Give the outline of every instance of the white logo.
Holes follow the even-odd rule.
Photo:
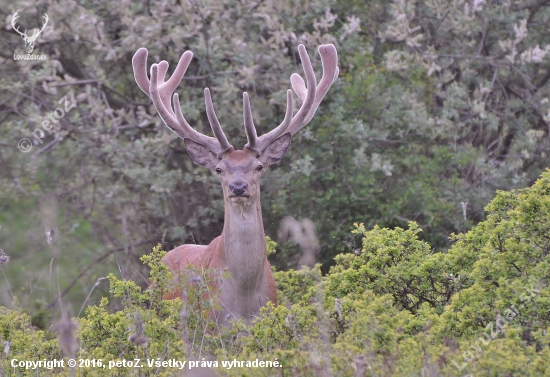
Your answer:
[[[27,29],[23,33],[19,31],[19,27],[16,27],[16,20],[19,16],[17,10],[12,19],[11,23],[13,28],[17,33],[21,35],[25,43],[25,48],[27,53],[31,54],[34,48],[34,44],[38,37],[42,32],[45,28],[47,24],[49,19],[46,13],[43,17],[44,21],[42,28],[38,31],[37,29],[33,29],[33,34],[29,36],[27,33]]]

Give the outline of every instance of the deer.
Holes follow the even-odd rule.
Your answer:
[[[39,36],[45,28],[48,22],[49,18],[47,14],[44,14],[43,19],[44,17],[44,21],[41,30],[33,29],[33,33],[30,37],[27,33],[27,29],[25,32],[20,32],[19,28],[16,24],[16,20],[20,17],[17,10],[12,17],[11,23],[13,28],[17,33],[21,35],[25,43],[26,50],[30,55],[33,51],[35,42]]]
[[[267,302],[277,305],[277,290],[268,257],[260,200],[260,179],[269,167],[282,159],[290,146],[292,136],[310,122],[339,73],[337,51],[333,44],[318,46],[322,64],[322,77],[318,85],[312,65],[304,45],[299,45],[298,50],[306,80],[294,72],[290,78],[292,88],[303,103],[294,115],[294,102],[292,90],[288,88],[285,116],[277,127],[258,137],[255,127],[248,92],[243,92],[243,111],[244,125],[247,141],[242,150],[237,150],[228,142],[215,112],[209,88],[204,89],[206,113],[214,137],[208,136],[193,129],[183,116],[178,95],[175,91],[193,58],[191,50],[183,53],[171,77],[165,81],[168,64],[165,60],[150,67],[150,80],[147,73],[148,50],[143,47],[137,50],[132,60],[135,81],[139,87],[151,100],[158,114],[169,129],[182,139],[188,154],[195,163],[212,171],[217,175],[222,187],[224,203],[224,223],[221,235],[212,240],[209,245],[185,244],[170,251],[162,258],[162,262],[175,274],[189,266],[208,268],[221,273],[228,271],[230,276],[221,278],[215,289],[218,304],[213,315],[217,324],[226,324],[234,319],[243,319],[249,324]],[[180,297],[181,292],[174,292],[163,297],[168,300]]]

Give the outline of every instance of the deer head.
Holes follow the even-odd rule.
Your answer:
[[[19,27],[16,27],[15,23],[19,15],[17,11],[12,17],[12,21],[11,23],[14,30],[19,34],[20,34],[24,41],[26,50],[29,54],[33,51],[34,47],[34,43],[45,28],[47,24],[49,19],[46,13],[43,17],[44,21],[41,30],[33,29],[33,33],[30,37],[27,33],[27,29],[23,33],[19,31]]]
[[[299,44],[298,50],[303,65],[306,81],[298,74],[291,74],[291,86],[303,102],[297,113],[293,115],[293,98],[291,89],[287,90],[287,103],[285,116],[281,124],[270,132],[258,137],[252,117],[252,113],[248,94],[243,92],[243,108],[244,126],[248,141],[242,150],[235,150],[226,138],[215,113],[209,89],[205,88],[204,93],[207,116],[215,137],[210,137],[196,131],[188,123],[182,113],[178,93],[171,95],[181,81],[193,57],[192,52],[188,51],[182,55],[174,72],[168,81],[164,81],[169,64],[165,61],[151,65],[151,79],[149,80],[146,69],[148,52],[146,48],[140,48],[132,58],[135,80],[142,91],[151,98],[157,111],[166,125],[184,141],[187,150],[194,162],[216,172],[222,184],[226,203],[239,206],[249,206],[259,198],[259,180],[268,166],[277,162],[284,156],[290,145],[291,137],[310,121],[328,90],[338,76],[337,53],[333,44],[319,46],[323,69],[323,76],[318,86],[311,63],[304,46]]]

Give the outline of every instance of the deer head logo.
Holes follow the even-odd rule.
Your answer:
[[[18,11],[13,15],[11,24],[13,28],[17,33],[21,35],[21,36],[25,42],[25,48],[27,53],[31,54],[34,48],[34,44],[38,37],[42,32],[45,28],[47,24],[49,19],[46,13],[43,17],[44,18],[44,22],[41,29],[38,31],[37,29],[33,29],[33,33],[30,37],[27,33],[27,29],[25,32],[20,32],[18,26],[16,26],[16,20],[19,16]]]

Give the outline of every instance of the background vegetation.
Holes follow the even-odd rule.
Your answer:
[[[476,354],[461,373],[471,370],[514,375],[529,361],[531,375],[543,375],[548,349],[548,173],[530,190],[519,194],[509,190],[532,185],[548,165],[550,108],[549,98],[550,2],[544,0],[394,1],[319,0],[314,2],[276,1],[115,1],[0,1],[5,27],[0,28],[0,247],[11,259],[1,257],[0,300],[0,336],[11,344],[9,359],[19,352],[14,340],[40,345],[33,356],[60,353],[49,329],[52,321],[62,317],[61,307],[73,307],[73,315],[81,315],[79,334],[81,352],[106,358],[141,352],[159,356],[167,339],[180,339],[181,344],[169,349],[175,357],[188,354],[180,333],[178,302],[156,309],[146,304],[150,293],[131,299],[116,290],[117,282],[146,288],[150,271],[138,258],[159,243],[165,251],[185,242],[208,243],[223,227],[223,199],[215,176],[191,162],[180,139],[168,131],[134,81],[130,61],[139,46],[149,48],[150,63],[166,59],[172,68],[185,50],[193,50],[195,58],[178,90],[187,120],[199,130],[207,132],[202,89],[210,86],[219,118],[233,145],[243,144],[241,92],[249,91],[259,133],[272,129],[282,120],[290,74],[301,71],[296,45],[305,43],[318,73],[320,62],[315,50],[323,42],[337,45],[341,72],[314,119],[294,140],[288,155],[262,179],[263,214],[267,234],[276,239],[280,220],[286,216],[313,219],[320,239],[320,271],[278,273],[278,288],[289,299],[253,326],[255,337],[226,338],[202,347],[207,353],[221,357],[276,356],[297,367],[291,374],[331,373],[352,376],[352,366],[370,365],[372,375],[448,374],[456,370],[450,359],[462,366],[466,349]],[[482,330],[519,299],[522,287],[538,284],[540,292],[506,327],[505,335],[489,343],[482,358],[471,346]],[[40,26],[45,12],[50,20],[37,42],[33,54],[48,54],[48,61],[15,61],[12,54],[23,54],[25,44],[9,23],[19,9],[21,30]],[[38,128],[65,96],[77,105],[25,154],[16,145]],[[296,266],[296,250],[282,243],[270,259],[279,272]],[[128,336],[135,331],[138,307],[147,332],[159,328],[146,347],[128,345]],[[106,320],[119,334],[112,345],[94,348],[100,340],[96,326]],[[210,335],[199,313],[187,325]],[[482,209],[502,190],[488,208],[489,218]],[[279,337],[278,325],[289,337]]]

